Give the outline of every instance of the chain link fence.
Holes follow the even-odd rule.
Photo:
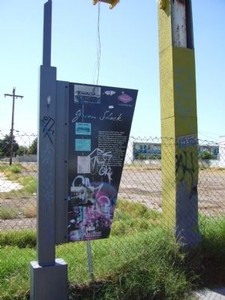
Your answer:
[[[5,133],[1,131],[0,134],[0,231],[19,230],[30,228],[35,228],[36,220],[36,201],[37,179],[37,136],[34,134],[30,134],[15,132],[13,137],[9,134]],[[13,163],[10,165],[10,160]]]
[[[67,257],[61,257],[69,261],[69,278],[71,282],[79,282],[79,274],[83,273],[83,282],[87,280],[93,281],[93,277],[110,276],[109,261],[117,259],[117,268],[123,262],[128,254],[132,259],[132,252],[128,250],[127,240],[137,232],[144,232],[150,228],[152,231],[162,226],[164,216],[162,196],[162,144],[165,148],[171,143],[171,139],[149,138],[137,138],[131,137],[129,142],[119,191],[116,211],[112,228],[112,234],[109,239],[87,243],[72,243],[64,245],[68,250]],[[37,171],[37,137],[33,134],[22,134],[16,131],[12,139],[5,132],[0,132],[0,233],[15,232],[28,229],[36,230]],[[198,205],[199,223],[203,217],[216,221],[225,217],[225,138],[218,143],[198,140]],[[95,266],[100,255],[107,258],[107,263]],[[181,168],[184,172],[189,172],[190,168],[184,158]],[[142,248],[137,236],[136,243],[133,247]],[[13,146],[12,166],[10,164],[10,150]],[[83,244],[82,249],[78,255],[77,244]],[[57,254],[61,256],[61,246],[57,246]],[[109,243],[111,251],[110,258],[106,252],[108,248]],[[168,165],[171,157],[168,153]],[[101,250],[99,254],[99,246]]]

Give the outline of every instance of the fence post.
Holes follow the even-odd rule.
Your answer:
[[[167,226],[173,230],[177,238],[184,245],[188,247],[198,244],[200,240],[200,236],[198,226],[198,195],[197,191],[198,177],[198,152],[196,94],[195,69],[191,7],[191,0],[165,0],[158,3],[159,35],[160,80],[161,106],[162,155],[162,186],[163,208],[164,218]]]

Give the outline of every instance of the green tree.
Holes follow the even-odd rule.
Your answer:
[[[18,150],[17,151],[17,155],[21,155],[20,156],[28,153],[28,148],[25,146],[20,145]]]
[[[203,151],[200,155],[201,159],[212,159],[213,157],[213,156],[210,152],[206,151]]]
[[[3,157],[8,157],[10,156],[11,142],[11,136],[9,135],[5,135],[3,139],[1,140],[0,141],[0,156]],[[12,142],[13,150],[13,154],[18,152],[19,146],[15,139],[14,135],[13,138]]]
[[[0,140],[0,158],[4,157],[3,145],[3,141],[1,138]]]
[[[31,154],[37,154],[37,138],[35,138],[32,143],[30,147],[29,146],[29,150],[28,153]]]

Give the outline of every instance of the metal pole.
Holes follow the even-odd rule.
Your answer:
[[[67,264],[61,259],[55,259],[56,228],[56,130],[56,124],[58,121],[56,115],[57,89],[56,68],[51,66],[51,31],[52,9],[52,1],[50,0],[44,4],[44,26],[43,49],[43,64],[40,68],[40,93],[39,116],[38,160],[38,165],[39,169],[38,176],[38,212],[37,225],[38,229],[37,240],[37,251],[38,261],[31,262],[31,287],[30,300],[36,300],[42,299],[49,300],[67,300]]]
[[[12,97],[12,117],[11,122],[10,139],[10,157],[9,162],[10,166],[12,164],[13,148],[13,139],[14,123],[14,119],[15,103],[15,99],[17,98],[21,98],[22,100],[23,96],[19,95],[16,95],[15,92],[15,88],[14,86],[12,94],[4,94],[5,98],[7,96]]]
[[[87,248],[88,264],[88,269],[90,277],[90,280],[92,284],[94,281],[94,274],[93,265],[92,252],[91,241],[88,240],[87,243]]]
[[[44,27],[43,50],[43,64],[40,70],[40,95],[39,118],[38,165],[39,169],[38,176],[38,217],[37,221],[38,229],[37,243],[38,261],[40,266],[55,265],[55,121],[56,99],[56,68],[50,66],[51,48],[51,30],[52,8],[52,1],[47,1],[44,6]]]
[[[43,66],[51,66],[51,41],[52,23],[52,1],[50,0],[44,4],[44,25],[43,44]]]

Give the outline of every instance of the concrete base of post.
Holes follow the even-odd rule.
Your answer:
[[[30,276],[31,280],[30,285],[30,300],[64,300],[68,299],[68,290],[67,269],[67,265],[63,259],[56,259],[55,265],[49,266],[40,266],[37,261],[31,262],[30,269]]]

